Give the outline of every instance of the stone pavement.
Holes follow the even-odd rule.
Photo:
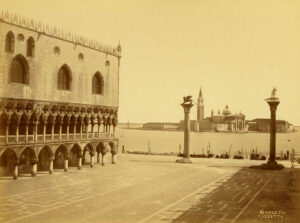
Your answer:
[[[59,171],[51,175],[43,173],[34,178],[28,177],[20,177],[18,181],[8,180],[0,181],[0,222],[75,222],[141,222],[238,222],[242,220],[257,220],[261,210],[268,210],[260,208],[253,213],[248,211],[255,202],[272,181],[276,178],[273,172],[252,170],[241,167],[255,164],[258,161],[240,160],[232,160],[198,159],[192,164],[181,164],[175,163],[176,157],[152,156],[120,154],[116,165],[109,164],[103,167],[97,165],[93,168],[85,167],[81,170],[71,169],[66,173]],[[285,208],[279,210],[286,212]]]
[[[269,206],[272,201],[272,197],[270,196],[269,205],[265,202],[259,203],[262,201],[256,203],[262,204],[260,208],[255,208],[259,206],[251,206],[254,201],[257,201],[262,192],[272,181],[277,174],[268,171],[262,172],[255,170],[244,168],[239,171],[229,178],[220,179],[213,186],[209,186],[210,190],[208,191],[201,189],[191,196],[185,199],[179,203],[160,212],[148,218],[146,222],[218,222],[261,222],[265,222],[265,212],[269,210],[280,212],[279,221],[280,223],[283,218],[285,220],[287,209],[286,199],[280,199],[279,201],[283,205],[277,206]],[[279,198],[275,194],[274,199]],[[273,217],[272,222],[275,222]]]

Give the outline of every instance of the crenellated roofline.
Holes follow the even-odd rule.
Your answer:
[[[46,25],[38,21],[14,14],[7,11],[0,13],[0,22],[6,23],[26,29],[32,31],[36,32],[43,35],[58,39],[88,48],[118,57],[121,57],[121,48],[120,44],[116,47],[98,42],[98,41],[88,39],[87,37],[69,32],[63,30],[52,26]]]

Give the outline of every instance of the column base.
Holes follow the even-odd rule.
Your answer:
[[[277,162],[272,160],[268,160],[267,165],[274,166],[278,165],[278,163]]]
[[[193,162],[189,159],[191,158],[184,158],[180,159],[177,159],[176,162],[179,163],[191,163]]]
[[[36,175],[36,173],[31,173],[31,177],[35,177]]]
[[[49,174],[53,174],[53,170],[49,170]]]
[[[280,164],[279,164],[275,161],[267,161],[269,162],[260,165],[254,166],[250,166],[250,168],[257,169],[272,170],[280,170],[284,169],[284,166]]]

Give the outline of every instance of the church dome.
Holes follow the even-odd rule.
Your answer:
[[[227,104],[225,108],[222,112],[222,114],[225,115],[230,115],[231,113],[230,109],[229,109]]]

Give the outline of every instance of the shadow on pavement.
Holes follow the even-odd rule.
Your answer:
[[[300,169],[293,170],[289,168],[279,171],[257,170],[247,168],[242,168],[229,179],[221,184],[215,189],[210,192],[205,196],[195,201],[187,210],[178,208],[172,211],[174,216],[178,216],[177,218],[173,218],[172,222],[187,222],[191,223],[195,222],[245,222],[249,223],[254,222],[289,222],[293,223],[299,222],[300,200],[299,191],[300,193]]]

